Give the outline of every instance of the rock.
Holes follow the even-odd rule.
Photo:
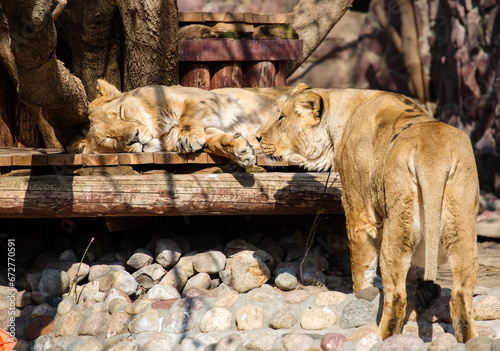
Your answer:
[[[51,307],[48,303],[44,303],[35,307],[31,313],[31,316],[30,316],[32,320],[45,315],[54,315],[56,310],[56,309]]]
[[[204,298],[184,298],[178,301],[178,307],[185,310],[190,312],[197,311],[204,307]]]
[[[141,350],[141,349],[140,345],[132,341],[124,340],[122,341],[121,341],[115,345],[109,348],[107,348],[107,351],[137,351]]]
[[[316,304],[321,306],[326,305],[336,305],[341,303],[347,299],[348,295],[340,292],[332,291],[324,291],[326,292],[322,292],[317,296],[316,300]]]
[[[139,269],[131,275],[136,281],[140,285],[146,289],[151,289],[154,285],[159,283],[165,275],[166,273],[165,269],[159,264],[151,264]]]
[[[44,292],[38,291],[32,291],[31,296],[32,301],[36,304],[39,305],[44,303],[50,295]]]
[[[90,271],[90,267],[85,263],[60,262],[54,262],[47,264],[46,269],[50,269],[59,270],[65,271],[69,276],[70,284],[79,283],[88,276]]]
[[[95,336],[103,332],[108,324],[108,320],[109,316],[108,312],[99,312],[97,313],[93,313],[86,318],[82,323],[79,329],[78,334],[83,335]]]
[[[288,334],[284,336],[282,340],[283,344],[284,347],[286,351],[300,351],[309,349],[310,346],[313,341],[313,338],[309,336],[304,334],[292,333],[293,334]]]
[[[301,315],[300,324],[303,329],[312,330],[319,330],[331,327],[336,323],[336,317],[335,312],[327,308],[307,308],[302,311]]]
[[[61,252],[58,257],[59,261],[64,262],[69,262],[73,263],[78,261],[76,255],[73,250],[69,249],[68,250]]]
[[[99,287],[100,291],[106,292],[113,288],[118,289],[124,292],[128,295],[130,295],[136,292],[138,284],[134,278],[131,274],[125,271],[113,271],[101,279],[99,283]]]
[[[153,253],[152,253],[148,250],[144,248],[139,248],[134,252],[126,262],[126,264],[136,270],[138,270],[147,266],[153,263],[154,261]]]
[[[127,327],[127,323],[129,316],[128,314],[122,311],[117,311],[113,313],[112,312],[106,331],[105,336],[106,340],[117,335],[124,333]]]
[[[450,296],[441,296],[424,312],[423,316],[426,320],[432,323],[439,322],[450,324],[452,323],[449,306],[450,300]]]
[[[145,307],[153,302],[152,300],[147,298],[142,298],[144,299],[139,299],[135,301],[127,306],[125,312],[126,312],[130,315],[136,315],[143,311]]]
[[[200,330],[205,333],[216,331],[221,331],[229,329],[231,323],[232,315],[230,311],[224,308],[220,307],[214,307],[205,313],[202,318],[200,324]]]
[[[252,304],[246,304],[238,309],[235,315],[235,319],[236,325],[238,330],[250,330],[262,328],[264,325],[264,311],[262,307],[258,305]]]
[[[78,311],[72,310],[67,313],[55,319],[54,331],[56,337],[60,337],[69,336],[75,333],[84,315]]]
[[[241,293],[244,293],[252,289],[262,286],[270,277],[270,272],[268,267],[263,262],[258,255],[250,251],[242,251],[234,256],[231,265],[231,280],[230,284],[233,289]]]
[[[167,269],[175,265],[182,255],[182,251],[178,244],[174,241],[167,238],[157,239],[156,246],[156,261],[160,264]]]
[[[131,302],[131,300],[129,296],[125,292],[121,290],[116,288],[113,288],[106,292],[104,300],[106,302],[110,302],[115,299],[119,299],[122,300],[127,303],[127,304]]]
[[[368,334],[359,340],[356,344],[356,350],[360,350],[360,351],[376,349],[376,345],[381,345],[383,341],[381,337],[377,334],[372,332]]]
[[[258,333],[252,334],[251,339],[247,342],[244,343],[244,347],[248,350],[272,350],[273,346],[276,342],[280,336],[274,334],[270,334],[263,331]]]
[[[249,243],[242,239],[234,239],[226,244],[224,251],[225,256],[231,256],[238,253],[242,251],[258,251],[259,249],[258,247],[254,245]]]
[[[189,290],[193,288],[206,289],[210,288],[211,280],[210,276],[206,273],[198,273],[191,277],[187,282],[184,287],[182,291],[183,294]]]
[[[370,287],[360,290],[355,293],[355,297],[358,299],[363,299],[367,301],[372,302],[376,297],[380,295],[380,290],[376,287]]]
[[[177,290],[173,287],[166,285],[161,285],[159,284],[154,286],[147,292],[146,297],[147,298],[153,300],[164,300],[176,298],[180,298],[181,296]]]
[[[494,340],[491,345],[491,351],[500,351],[500,338],[498,338]]]
[[[42,274],[42,272],[40,271],[34,271],[36,272],[27,273],[26,278],[31,288],[31,291],[34,292],[34,291],[38,290],[39,281],[40,281]]]
[[[429,323],[411,324],[408,323],[403,325],[403,329],[401,333],[406,335],[410,335],[417,336],[425,341],[430,341],[440,335],[445,333],[445,331],[442,324],[437,323],[427,324]]]
[[[114,271],[124,271],[125,269],[123,265],[115,262],[114,264],[96,264],[91,266],[89,270],[89,273],[88,278],[89,282],[98,281],[99,281],[104,277],[110,273]]]
[[[69,290],[70,279],[69,275],[65,272],[61,270],[46,269],[42,272],[42,276],[39,283],[38,288],[39,290],[48,294],[51,296],[61,296]]]
[[[165,285],[169,285],[173,287],[179,291],[179,293],[183,289],[187,282],[189,278],[188,274],[181,268],[176,265],[176,266],[172,268],[169,272],[167,272],[160,282],[160,284]]]
[[[160,327],[160,321],[159,314],[157,310],[148,310],[150,311],[143,312],[138,315],[129,323],[128,328],[130,333],[134,333],[139,334],[137,333],[151,332],[158,331]]]
[[[164,318],[163,327],[163,331],[170,333],[174,333],[181,334],[194,328],[192,320],[187,313],[181,312],[176,312]]]
[[[175,268],[181,269],[187,274],[188,278],[192,277],[195,273],[193,266],[193,260],[194,254],[190,253],[185,256],[181,257],[174,267]]]
[[[103,346],[101,342],[94,338],[89,340],[85,341],[74,348],[73,347],[72,351],[99,351],[103,350]]]
[[[430,344],[428,350],[431,351],[445,351],[452,350],[453,348],[457,343],[455,336],[449,333],[445,333],[438,335]]]
[[[238,334],[233,334],[226,336],[219,340],[216,345],[214,349],[214,351],[235,351],[239,350],[237,349],[242,347],[243,340],[242,339]]]
[[[216,298],[214,302],[214,306],[219,307],[228,306],[232,306],[238,300],[239,294],[236,290],[230,290],[223,293]]]
[[[368,301],[364,300],[353,300],[347,304],[342,313],[340,324],[341,328],[348,329],[361,326],[369,323],[375,321],[376,317],[376,313],[372,305]]]
[[[175,302],[179,300],[179,298],[172,298],[170,299],[155,301],[151,304],[151,308],[156,309],[168,310],[173,306]]]
[[[29,305],[32,305],[33,303],[31,296],[32,296],[32,293],[24,290],[22,291],[18,291],[15,295],[15,307],[21,309]]]
[[[265,302],[269,302],[275,299],[276,298],[276,294],[274,290],[270,285],[265,284],[258,288],[254,289],[248,292],[247,296],[247,300],[250,301]]]
[[[42,335],[47,335],[51,334],[54,330],[54,317],[50,316],[43,316],[34,320],[28,327],[26,333],[26,339],[29,341],[35,340]]]
[[[287,272],[282,272],[284,273],[281,273],[276,277],[275,282],[276,286],[280,289],[286,291],[292,290],[296,288],[298,281],[295,275],[292,274]]]
[[[478,302],[474,307],[474,320],[493,320],[500,319],[500,300],[496,296],[492,295],[488,295],[483,299]]]
[[[197,272],[202,273],[215,274],[224,269],[226,262],[226,256],[220,251],[211,250],[206,252],[194,255],[193,260],[193,267]]]
[[[130,304],[124,300],[120,298],[115,298],[108,302],[108,312],[112,314],[113,313],[117,311],[125,311],[126,307]]]
[[[277,262],[282,262],[283,260],[284,253],[283,249],[276,240],[270,237],[265,237],[260,241],[259,246],[260,248],[272,256],[274,261]]]
[[[489,337],[483,336],[479,336],[468,340],[465,344],[466,350],[469,351],[473,351],[490,350],[492,345],[493,341],[494,340]]]
[[[289,329],[294,327],[298,321],[298,316],[294,309],[287,305],[280,305],[274,311],[271,316],[269,320],[269,327],[276,329]]]
[[[74,304],[73,304],[72,300],[64,300],[58,305],[57,310],[57,314],[59,315],[63,315],[70,311]]]
[[[189,337],[182,339],[180,350],[183,351],[204,351],[206,345],[199,340]]]
[[[145,351],[171,351],[173,345],[172,344],[171,338],[167,335],[162,333],[157,333],[152,336],[141,348]]]
[[[294,304],[299,304],[306,300],[306,299],[310,297],[310,295],[307,291],[301,290],[295,290],[293,291],[287,292],[284,296],[284,301],[285,303]]]
[[[384,340],[378,351],[393,351],[400,350],[415,351],[425,342],[418,337],[412,335],[396,334]]]

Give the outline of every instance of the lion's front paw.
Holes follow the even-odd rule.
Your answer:
[[[190,153],[198,151],[202,149],[206,142],[205,135],[201,134],[189,135],[180,135],[177,141],[177,151],[180,152]]]
[[[234,143],[233,148],[234,154],[236,158],[235,160],[243,167],[247,167],[255,165],[256,160],[255,153],[254,149],[248,142],[246,138],[239,134],[236,134],[234,139],[231,141]]]

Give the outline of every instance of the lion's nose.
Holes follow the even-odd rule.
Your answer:
[[[262,136],[256,136],[257,141],[260,143],[262,139]]]

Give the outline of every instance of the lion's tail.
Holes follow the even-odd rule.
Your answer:
[[[443,211],[443,202],[445,187],[449,173],[449,165],[444,162],[438,162],[433,164],[429,160],[441,159],[430,156],[428,159],[420,160],[421,164],[416,165],[416,173],[421,192],[421,228],[424,237],[422,238],[425,242],[425,270],[423,283],[419,284],[416,299],[417,309],[420,312],[428,308],[434,299],[440,296],[440,287],[434,283],[437,276],[439,247],[441,235],[441,218]]]

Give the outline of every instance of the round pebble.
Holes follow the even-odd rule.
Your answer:
[[[205,333],[216,331],[221,331],[229,329],[231,324],[232,315],[230,311],[224,308],[220,307],[214,307],[205,313],[202,318],[200,322],[200,330]]]
[[[198,272],[202,273],[215,274],[224,269],[226,262],[226,256],[222,252],[214,250],[210,250],[205,252],[194,255],[193,260],[193,268]]]
[[[319,330],[328,328],[334,325],[336,321],[336,317],[335,312],[327,308],[307,308],[302,311],[300,322],[302,328],[309,330]]]
[[[262,307],[258,305],[252,304],[246,304],[238,309],[235,315],[236,326],[238,330],[250,330],[262,328],[264,325],[264,311]]]

